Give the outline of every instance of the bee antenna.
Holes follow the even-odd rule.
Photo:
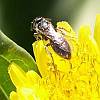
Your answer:
[[[33,22],[30,22],[31,26],[30,27],[30,31],[33,31]]]

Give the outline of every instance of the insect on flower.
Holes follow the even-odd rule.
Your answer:
[[[64,37],[64,35],[58,32],[57,33],[54,27],[50,21],[46,18],[41,17],[37,17],[33,20],[32,25],[31,27],[32,29],[31,28],[32,32],[34,29],[37,33],[36,34],[37,36],[41,36],[43,40],[44,38],[45,40],[49,39],[50,40],[50,44],[53,49],[57,54],[66,59],[70,59],[71,57],[71,50],[69,45],[67,41]]]

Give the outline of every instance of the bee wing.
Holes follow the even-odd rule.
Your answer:
[[[62,28],[58,27],[60,28],[56,28],[56,32],[57,32],[63,35],[63,37],[66,37],[64,38],[68,37],[73,38],[73,39],[78,37],[76,36],[78,35],[74,34],[73,35],[69,33],[66,29]]]

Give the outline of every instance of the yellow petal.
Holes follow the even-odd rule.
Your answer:
[[[38,66],[38,68],[42,76],[44,76],[44,77],[48,75],[49,67],[48,69],[48,64],[52,63],[51,62],[51,59],[47,53],[46,49],[42,40],[41,41],[37,41],[34,43],[33,44],[33,49],[36,61],[36,62]]]
[[[25,72],[16,64],[14,63],[12,63],[9,65],[8,72],[13,83],[16,87],[26,86],[30,85],[29,84],[27,81]]]
[[[22,87],[16,90],[19,92],[17,92],[18,96],[18,100],[39,100],[38,97],[36,97],[34,90],[32,88],[28,88]],[[13,100],[14,100],[14,99],[13,98]]]
[[[39,82],[41,78],[35,71],[29,71],[26,73],[27,81],[29,81],[33,87],[34,84],[40,83]]]
[[[94,37],[97,42],[97,43],[99,47],[99,51],[100,49],[100,14],[97,14],[96,19],[95,27],[94,32]]]
[[[10,100],[18,100],[18,96],[16,92],[12,91],[10,94]]]
[[[80,27],[79,34],[79,41],[81,46],[80,50],[81,48],[84,52],[89,52],[89,54],[93,54],[91,55],[99,53],[98,52],[98,47],[91,33],[90,28],[89,26],[84,26],[84,25]],[[86,50],[87,48],[87,51]]]
[[[63,21],[61,22],[57,22],[57,27],[58,29],[61,28],[65,29],[65,31],[71,33],[71,34],[75,34],[75,33],[72,28],[68,23],[69,22]]]

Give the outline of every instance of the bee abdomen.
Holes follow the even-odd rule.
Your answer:
[[[70,59],[71,57],[71,50],[69,44],[68,45],[67,41],[64,41],[62,45],[55,43],[51,41],[51,45],[54,51],[60,56],[66,59]]]

